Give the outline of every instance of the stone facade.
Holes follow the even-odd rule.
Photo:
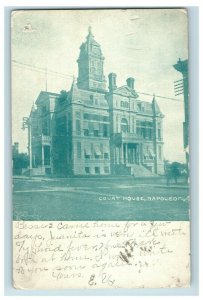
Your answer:
[[[29,119],[29,133],[31,146],[30,153],[32,157],[32,175],[52,174],[60,176],[77,175],[122,175],[129,174],[137,176],[146,176],[156,174],[163,174],[163,136],[162,123],[163,117],[154,96],[151,103],[140,100],[139,96],[136,92],[134,86],[134,78],[127,78],[125,86],[117,87],[116,82],[116,74],[112,73],[108,76],[109,86],[107,91],[105,77],[103,71],[104,58],[100,46],[95,40],[90,28],[85,42],[81,45],[78,61],[78,75],[77,82],[73,81],[70,91],[61,91],[60,94],[42,91],[35,103],[36,107],[32,108]]]

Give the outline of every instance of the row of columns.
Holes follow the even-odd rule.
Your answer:
[[[115,147],[114,152],[115,150],[115,163],[118,164],[123,164],[130,163],[135,164],[135,163],[139,164],[140,159],[139,154],[139,144],[134,144],[134,147],[129,147],[127,143],[122,143],[120,147]]]
[[[41,149],[42,153],[41,151],[42,154],[41,159],[42,157],[41,165],[44,166],[47,164],[47,160],[46,162],[47,157],[45,160],[45,152],[44,147],[47,146],[42,144],[42,151]],[[49,160],[48,158],[49,164],[47,165],[51,165],[52,164],[51,159],[51,148],[49,145]]]

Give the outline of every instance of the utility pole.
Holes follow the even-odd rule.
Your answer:
[[[47,93],[47,79],[48,81],[47,76],[47,65],[46,63],[45,72],[45,90]]]
[[[23,117],[22,129],[24,129],[22,130],[28,129],[28,146],[29,162],[29,168],[31,171],[32,167],[32,131],[31,122],[29,117]]]
[[[182,60],[179,58],[178,62],[174,65],[173,66],[175,69],[176,70],[182,74],[182,80],[179,80],[174,83],[175,94],[176,96],[182,94],[183,94],[184,98],[184,107],[185,119],[183,123],[183,133],[184,149],[186,154],[186,158],[187,170],[188,172],[189,156],[189,112],[188,93],[188,60]]]

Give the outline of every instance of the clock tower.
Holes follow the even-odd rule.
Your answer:
[[[86,40],[82,45],[81,44],[79,57],[77,61],[78,65],[78,75],[77,84],[79,89],[90,90],[100,92],[106,92],[106,81],[103,72],[104,57],[103,57],[100,45],[94,40],[94,37],[91,31],[91,27],[89,27],[88,32],[88,34],[86,38]]]

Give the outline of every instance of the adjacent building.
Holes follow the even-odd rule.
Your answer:
[[[108,74],[108,84],[103,71],[104,58],[101,47],[95,40],[90,27],[86,40],[81,46],[78,61],[78,79],[74,80],[69,91],[61,91],[60,94],[42,91],[39,95],[31,111],[28,124],[31,161],[32,168],[31,173],[35,175],[51,174],[57,176],[86,175],[123,175],[146,176],[154,174],[163,174],[163,116],[154,96],[151,103],[141,100],[134,86],[135,82],[134,78],[128,78],[125,85],[117,88],[116,73]]]
[[[182,80],[180,80],[176,81],[175,87],[176,95],[182,95],[183,93],[184,99],[184,111],[185,119],[183,123],[183,141],[184,149],[186,157],[187,173],[189,173],[189,101],[188,82],[188,60],[182,60],[179,58],[178,62],[173,66],[176,70],[182,74]]]

